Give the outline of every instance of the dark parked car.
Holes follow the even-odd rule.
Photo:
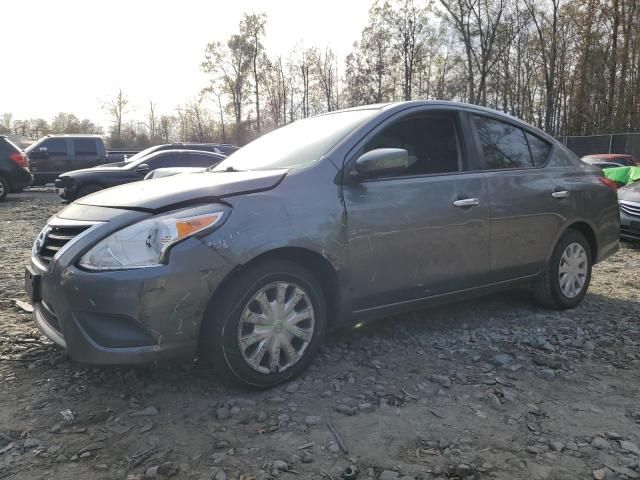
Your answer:
[[[622,187],[618,189],[618,194],[619,204],[621,237],[630,240],[640,241],[640,181]]]
[[[619,223],[616,192],[602,181],[601,170],[586,165],[553,138],[514,118],[488,109],[456,103],[416,101],[343,110],[295,122],[255,140],[206,173],[175,176],[118,187],[82,198],[52,217],[34,243],[32,261],[26,272],[26,288],[34,304],[34,319],[43,333],[81,362],[108,364],[146,362],[169,356],[201,356],[209,360],[223,377],[261,388],[280,383],[303,371],[316,353],[328,328],[515,287],[530,287],[542,305],[555,309],[572,308],[581,302],[589,285],[592,266],[618,249]]]
[[[60,197],[65,200],[73,200],[106,188],[142,180],[148,173],[160,168],[184,166],[182,167],[208,167],[218,163],[227,157],[221,154],[195,150],[161,150],[138,158],[130,162],[126,162],[121,166],[105,166],[68,172],[59,176],[55,182]]]
[[[638,162],[636,158],[632,155],[628,154],[593,154],[591,155],[583,156],[582,160],[588,163],[597,162],[613,162],[621,165],[622,166],[638,166]]]
[[[98,135],[47,135],[28,147],[25,151],[28,157],[30,168],[34,176],[34,184],[41,185],[52,182],[62,173],[74,170],[88,168],[103,164],[107,161],[107,157],[102,137]]]
[[[29,170],[26,155],[14,144],[5,136],[0,135],[0,201],[4,199],[11,192],[19,192],[24,188],[32,184],[33,178]]]
[[[122,162],[115,163],[110,166],[122,166],[126,163],[138,161],[141,157],[145,157],[152,153],[165,150],[198,150],[221,154],[227,156],[228,156],[240,148],[230,144],[206,143],[195,143],[183,142],[181,143],[173,143],[157,145],[153,146],[141,151],[134,155],[128,157]]]

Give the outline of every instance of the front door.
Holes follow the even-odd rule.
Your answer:
[[[465,173],[468,147],[461,133],[460,118],[455,111],[416,110],[386,122],[365,138],[350,162],[366,151],[378,148],[402,148],[408,151],[411,164],[406,171],[382,177],[363,178],[356,182],[345,184],[343,189],[347,220],[349,285],[354,311],[399,303],[472,287],[482,284],[490,270],[489,249],[488,201],[484,175],[480,173]]]

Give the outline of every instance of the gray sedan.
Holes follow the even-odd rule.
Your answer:
[[[326,330],[369,319],[512,288],[529,287],[545,308],[568,309],[580,304],[589,286],[592,266],[618,249],[619,227],[617,196],[598,169],[585,164],[548,135],[514,118],[488,109],[458,103],[418,101],[353,108],[298,121],[258,138],[209,171],[194,175],[181,175],[112,188],[81,198],[50,219],[35,241],[25,283],[34,305],[34,319],[41,331],[80,362],[107,364],[147,362],[166,357],[201,357],[211,361],[221,377],[264,388],[285,381],[303,371],[318,350]]]

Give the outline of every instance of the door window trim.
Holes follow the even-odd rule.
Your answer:
[[[487,112],[481,112],[473,110],[465,110],[462,112],[466,118],[467,127],[470,134],[470,139],[474,145],[475,154],[472,162],[475,168],[468,171],[488,173],[489,172],[499,172],[522,171],[535,170],[544,169],[548,165],[556,147],[554,143],[543,138],[525,125],[521,124],[517,121]],[[478,130],[471,116],[476,116],[488,118],[492,120],[504,123],[513,127],[518,128],[523,132],[529,153],[531,162],[531,166],[494,169],[486,168],[479,168],[484,166],[484,151],[479,136]],[[551,147],[543,165],[537,166],[534,162],[533,157],[527,136],[527,134],[534,136],[545,142],[549,143]]]
[[[424,178],[459,175],[468,173],[469,159],[468,152],[473,151],[467,139],[468,136],[463,133],[465,129],[464,122],[461,116],[462,111],[458,108],[450,106],[436,105],[432,106],[420,106],[400,111],[383,120],[365,133],[347,153],[344,159],[340,184],[350,183],[347,178],[352,170],[362,148],[377,134],[394,123],[413,117],[446,114],[452,117],[458,150],[458,164],[459,170],[454,172],[444,172],[408,175],[400,175],[373,177],[364,177],[358,180],[359,183]]]

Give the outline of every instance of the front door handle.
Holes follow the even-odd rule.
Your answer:
[[[480,201],[476,198],[465,198],[467,199],[462,199],[454,201],[453,204],[456,207],[470,207],[479,205]]]
[[[565,191],[567,190],[563,191],[556,191],[552,192],[552,197],[556,199],[568,198],[570,195],[569,191]]]

